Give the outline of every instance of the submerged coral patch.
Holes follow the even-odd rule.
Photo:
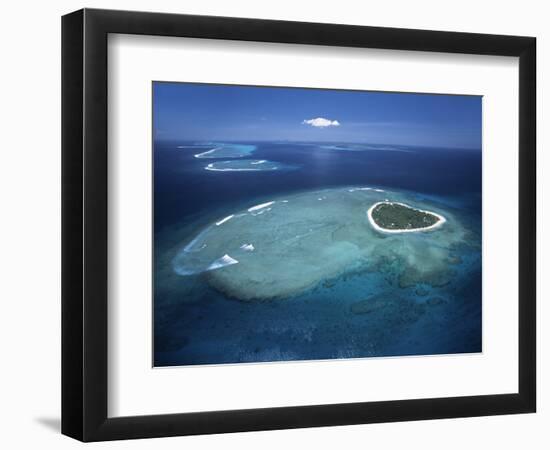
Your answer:
[[[213,143],[208,150],[198,153],[194,155],[195,158],[204,159],[227,158],[241,158],[249,155],[255,151],[256,147],[255,145],[241,144],[219,143]]]
[[[433,204],[418,200],[414,194],[403,192],[379,192],[373,189],[347,187],[305,192],[261,202],[219,219],[201,230],[178,251],[172,262],[173,270],[180,275],[204,274],[209,285],[230,297],[245,301],[255,300],[282,299],[307,290],[328,279],[356,271],[369,270],[386,271],[402,286],[421,284],[442,286],[454,275],[446,262],[466,238],[466,230],[450,211],[443,212]],[[381,233],[370,225],[366,212],[387,198],[394,202],[408,205],[416,211],[431,211],[441,217],[445,214],[447,224],[435,233]]]
[[[271,171],[285,169],[289,169],[292,167],[278,162],[265,160],[237,159],[236,160],[218,161],[209,164],[204,168],[207,170],[217,172],[248,172]]]
[[[344,151],[356,152],[373,151],[386,151],[393,152],[414,153],[410,148],[405,148],[393,145],[373,144],[334,144],[332,145],[323,145],[320,147],[327,150]]]

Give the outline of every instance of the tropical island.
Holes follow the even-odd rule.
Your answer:
[[[433,212],[437,205],[423,200],[408,192],[386,191],[369,187],[345,187],[310,190],[282,196],[258,197],[255,201],[236,209],[225,209],[223,214],[213,214],[210,224],[197,226],[191,235],[185,230],[185,237],[170,255],[171,272],[179,276],[190,277],[207,282],[210,287],[230,298],[242,301],[261,301],[283,299],[306,292],[321,283],[365,270],[382,271],[389,276],[395,276],[401,289],[418,285],[445,286],[454,275],[449,263],[457,248],[464,240],[465,230],[459,222],[454,220],[451,212],[445,212],[447,220]],[[366,226],[365,214],[369,207],[390,204],[388,197],[392,198],[392,204],[406,205],[400,212],[412,214],[413,218],[390,218],[391,209],[377,208],[375,215],[381,225]],[[446,220],[445,230],[431,234],[424,239],[412,239],[401,231],[425,230],[441,225]],[[395,259],[395,265],[388,266],[388,255]],[[394,222],[393,229],[386,231],[381,226],[390,227]]]
[[[436,213],[413,208],[403,203],[384,201],[378,202],[371,206],[367,213],[369,221],[374,228],[379,231],[391,233],[398,233],[430,230],[441,225],[446,221],[444,217]]]

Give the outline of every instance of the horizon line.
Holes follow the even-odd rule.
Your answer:
[[[353,141],[331,140],[322,141],[310,140],[292,140],[270,139],[245,140],[223,139],[206,140],[202,139],[190,139],[164,138],[157,137],[153,138],[153,142],[199,142],[234,143],[272,143],[276,142],[285,143],[300,143],[323,144],[329,143],[350,144],[375,145],[401,147],[436,148],[468,150],[482,150],[482,145],[478,147],[444,146],[440,145],[399,144],[393,143],[370,142],[364,141]]]

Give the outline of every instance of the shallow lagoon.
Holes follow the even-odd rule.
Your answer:
[[[274,161],[264,160],[240,159],[236,159],[234,160],[225,160],[212,162],[205,166],[206,170],[217,172],[257,172],[264,171],[287,170],[291,170],[295,168],[294,166],[286,165],[282,163]]]
[[[193,172],[184,172],[195,182],[200,179],[199,170],[214,183],[224,177],[222,185],[238,184],[239,190],[233,201],[215,202],[222,193],[207,195],[212,186],[205,186],[203,200],[194,202],[194,213],[178,214],[180,220],[169,220],[171,214],[156,216],[155,259],[155,365],[213,364],[243,362],[476,352],[481,350],[481,229],[478,198],[475,192],[458,195],[440,192],[436,189],[411,191],[404,176],[399,183],[341,183],[339,175],[344,168],[350,181],[368,181],[384,173],[384,165],[387,160],[399,161],[392,155],[377,157],[376,172],[368,157],[363,165],[337,158],[331,165],[333,175],[318,176],[325,163],[342,151],[303,145],[278,144],[273,146],[257,145],[254,157],[275,159],[311,168],[306,178],[303,171],[251,173],[206,173],[203,163]],[[442,214],[447,222],[440,228],[424,232],[386,235],[375,230],[369,224],[366,212],[371,203],[384,200],[401,201],[414,207]],[[432,166],[443,163],[440,157],[427,151],[415,159]],[[251,177],[256,177],[257,194],[243,194]],[[456,160],[470,157],[453,154],[445,164],[457,168]],[[402,165],[394,165],[392,173],[403,171]],[[315,178],[333,186],[325,187],[315,183]],[[178,175],[171,183],[181,183],[181,171]],[[352,157],[360,152],[345,152]],[[438,185],[438,189],[454,187]]]
[[[199,148],[204,151],[194,154],[194,158],[204,159],[227,158],[239,158],[247,156],[254,152],[257,146],[245,144],[219,143],[211,143],[213,144],[202,146],[197,146],[194,148]],[[186,148],[183,145],[182,148]]]
[[[448,262],[456,248],[465,243],[467,231],[449,211],[443,211],[425,201],[417,200],[412,194],[362,187],[345,187],[306,192],[274,199],[230,214],[205,227],[177,253],[172,263],[175,272],[181,275],[193,275],[208,272],[207,282],[228,296],[242,301],[283,299],[315,287],[319,282],[341,276],[353,271],[376,270],[384,271],[388,261],[401,268],[398,279],[400,285],[420,284],[439,285],[448,283],[452,274]],[[380,201],[405,202],[419,208],[435,210],[446,215],[446,222],[440,229],[393,235],[373,229],[366,215],[370,207]]]

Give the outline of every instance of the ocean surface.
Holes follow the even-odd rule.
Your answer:
[[[229,143],[156,141],[154,147],[154,366],[168,366],[441,354],[481,352],[482,348],[481,247],[481,150],[339,143],[248,142]],[[414,207],[430,209],[452,219],[438,229],[388,238],[371,230],[362,211],[378,197],[382,200],[399,199]],[[291,266],[295,254],[320,270],[304,272],[303,281],[296,277],[298,269],[288,273],[289,287],[285,286],[285,265]],[[313,259],[298,252],[321,252],[326,239],[339,243],[324,259]],[[288,239],[295,224],[303,224],[312,234],[293,245]],[[357,225],[338,212],[344,202],[358,206]],[[247,238],[238,249],[231,241],[237,231]],[[267,267],[257,288],[259,274],[251,274],[256,267]],[[285,254],[275,250],[279,241],[293,251]],[[282,207],[293,208],[288,210],[293,224],[286,224]],[[226,242],[230,250],[208,254]],[[274,282],[273,295],[269,294],[269,283]],[[341,225],[346,232],[335,237]]]

